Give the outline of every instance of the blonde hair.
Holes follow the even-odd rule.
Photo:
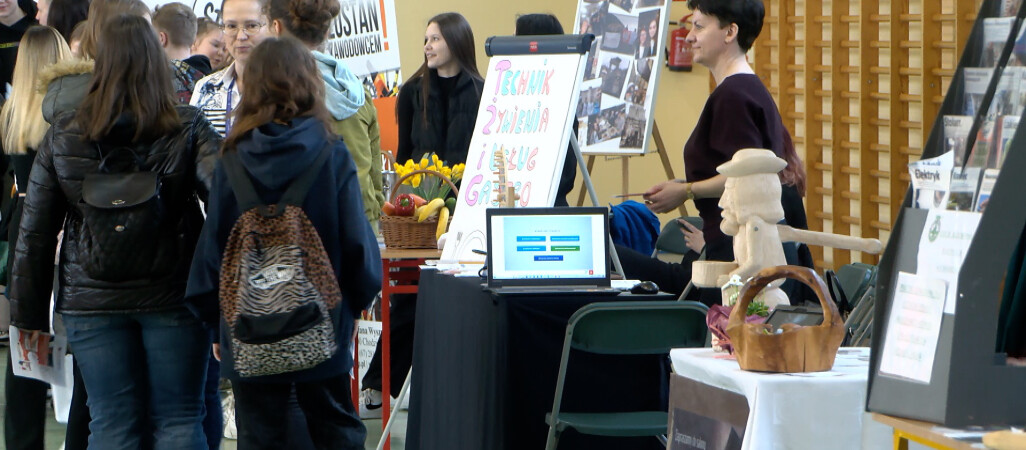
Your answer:
[[[54,28],[43,26],[33,26],[26,31],[20,42],[12,82],[12,92],[0,111],[0,133],[5,153],[10,154],[25,154],[28,148],[37,148],[49,127],[42,115],[42,104],[45,93],[37,85],[38,76],[43,68],[72,57],[69,47],[62,36]]]

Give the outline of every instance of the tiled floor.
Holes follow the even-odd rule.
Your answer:
[[[64,434],[64,426],[54,419],[52,409],[48,409],[49,413],[47,418],[46,433],[46,450],[56,450],[62,445]],[[403,450],[406,427],[406,412],[402,410],[393,427],[391,448],[395,450]],[[368,430],[366,449],[375,449],[381,434],[382,422],[378,419],[368,419],[363,422]],[[225,439],[222,445],[223,450],[237,450],[236,441]],[[5,364],[8,357],[8,347],[4,344],[0,350],[0,355],[5,360],[0,360],[0,364]],[[4,390],[0,387],[0,407],[5,406],[6,402],[4,395]],[[0,441],[0,447],[4,447],[2,441]],[[4,410],[0,410],[1,417]]]

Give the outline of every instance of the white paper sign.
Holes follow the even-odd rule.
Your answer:
[[[909,164],[908,168],[913,185],[915,198],[914,206],[923,209],[943,209],[947,206],[948,194],[951,183],[951,174],[954,163],[954,150],[934,158],[924,159]]]
[[[382,323],[378,321],[361,320],[357,320],[355,325],[356,327],[356,336],[357,344],[355,348],[357,354],[358,366],[354,368],[357,373],[356,379],[358,384],[358,392],[363,390],[362,382],[364,377],[370,366],[370,363],[375,352],[377,344],[381,334],[382,327]],[[371,416],[366,406],[365,402],[361,401],[358,406],[360,416],[365,418]],[[376,411],[380,418],[380,410]]]
[[[954,314],[957,302],[958,278],[962,265],[978,226],[981,214],[972,212],[929,210],[927,220],[920,240],[917,264],[917,275],[941,280],[946,283],[947,292],[943,313]]]
[[[886,331],[880,368],[881,373],[909,379],[928,384],[930,381],[943,314],[946,283],[942,280],[899,271],[897,283]]]
[[[499,152],[502,156],[507,183],[513,187],[518,197],[515,207],[551,207],[554,202],[569,140],[572,136],[571,125],[573,121],[572,107],[575,103],[585,54],[554,54],[550,55],[498,55],[491,58],[455,210],[443,250],[442,259],[452,261],[480,261],[484,258],[472,251],[487,248],[485,209],[497,205],[496,192],[499,170],[494,157]]]

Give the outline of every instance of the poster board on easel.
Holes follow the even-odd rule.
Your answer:
[[[505,162],[505,176],[519,197],[516,201],[516,207],[553,207],[569,141],[573,136],[573,105],[577,104],[578,88],[592,36],[569,35],[557,36],[491,37],[486,44],[486,53],[491,56],[456,207],[443,249],[442,260],[483,261],[484,257],[472,251],[486,248],[485,209],[498,205],[496,199],[496,182],[498,178],[494,155],[500,151]]]
[[[641,155],[645,153],[652,133],[654,105],[668,22],[668,5],[666,0],[578,0],[575,29],[577,33],[595,35],[584,72],[576,111],[579,121],[581,152],[590,155]]]

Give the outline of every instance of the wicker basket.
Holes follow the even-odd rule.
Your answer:
[[[391,216],[383,215],[380,219],[380,228],[387,248],[429,248],[433,249],[437,247],[436,233],[438,221],[438,216],[433,216],[420,223],[416,218],[411,216]],[[392,190],[389,200],[394,203],[398,192],[398,188],[408,177],[418,174],[427,174],[435,176],[449,184],[454,195],[459,194],[456,186],[440,172],[422,169],[413,171],[398,180]],[[451,223],[451,215],[448,222]]]

